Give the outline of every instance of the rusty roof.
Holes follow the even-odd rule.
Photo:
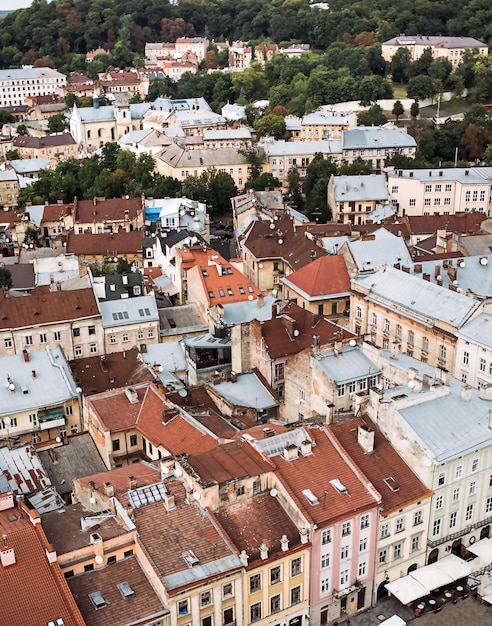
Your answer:
[[[337,424],[333,424],[329,428],[351,458],[364,473],[382,496],[381,505],[383,509],[383,514],[387,514],[420,500],[431,497],[433,492],[426,487],[376,426],[365,416],[364,420],[358,418]],[[365,453],[358,443],[358,429],[360,425],[373,430],[375,437],[374,451],[369,454]]]
[[[132,556],[102,568],[80,574],[68,579],[68,584],[78,605],[87,626],[125,626],[129,624],[152,623],[163,618],[168,612],[142,567],[136,556]],[[106,603],[103,608],[97,609],[88,594],[99,591]],[[119,587],[122,583],[126,583],[121,592]]]
[[[34,290],[28,295],[20,297],[0,297],[0,329],[4,330],[12,328],[29,328],[35,325],[51,324],[59,322],[90,318],[100,317],[98,306],[92,289],[82,289],[50,292],[46,290]]]
[[[448,232],[454,232],[460,234],[480,232],[481,223],[488,217],[485,213],[475,212],[468,213],[460,213],[453,215],[432,215],[406,216],[405,220],[411,233],[427,233],[431,234],[437,232],[437,230],[445,230]]]
[[[111,233],[101,233],[95,234],[91,233],[75,234],[71,231],[67,237],[67,241],[66,250],[67,254],[86,255],[113,256],[128,254],[140,254],[142,251],[142,232],[135,230],[130,232],[122,231]]]
[[[76,223],[80,224],[104,221],[105,222],[122,221],[126,218],[132,220],[144,210],[141,197],[135,197],[133,198],[96,198],[92,200],[78,200],[76,203]],[[125,211],[129,212],[125,216]]]

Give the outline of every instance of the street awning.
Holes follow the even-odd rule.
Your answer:
[[[420,583],[430,592],[443,586],[453,583],[455,579],[452,578],[447,572],[436,566],[437,562],[412,571],[410,575],[412,577]]]
[[[477,568],[470,562],[465,561],[454,554],[451,554],[430,565],[442,571],[445,574],[453,578],[453,582],[466,577]]]
[[[410,574],[385,585],[389,593],[398,599],[401,603],[406,605],[429,594],[429,590],[414,578]]]
[[[380,626],[406,626],[406,622],[400,617],[398,615],[394,615],[389,618],[381,622],[380,621]]]
[[[492,539],[488,538],[484,538],[468,546],[467,549],[470,553],[474,554],[479,557],[480,563],[474,566],[473,570],[477,570],[483,567],[489,566],[492,562]]]

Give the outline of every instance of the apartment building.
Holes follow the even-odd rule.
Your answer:
[[[401,154],[414,159],[417,147],[415,139],[404,130],[393,126],[386,126],[382,127],[359,127],[344,131],[342,136],[341,159],[351,163],[358,158],[371,163],[374,171],[380,173],[385,164],[386,159],[390,158],[395,154]]]
[[[352,224],[365,224],[369,214],[374,212],[379,205],[387,204],[389,196],[384,176],[380,175],[338,176],[332,175],[329,180],[327,194],[329,207],[331,208],[333,221]]]
[[[488,46],[484,43],[472,37],[459,37],[436,35],[438,36],[406,35],[403,34],[386,41],[382,45],[382,53],[383,57],[386,61],[390,61],[399,48],[404,48],[410,51],[412,60],[414,61],[419,58],[427,48],[431,49],[434,58],[443,57],[450,61],[454,69],[458,66],[465,51],[475,51],[479,54],[488,55]]]
[[[26,65],[19,69],[8,69],[0,70],[0,107],[13,107],[25,105],[25,98],[29,96],[48,95],[54,93],[63,88],[66,84],[66,77],[61,73],[53,69],[46,67],[33,68],[35,67]]]

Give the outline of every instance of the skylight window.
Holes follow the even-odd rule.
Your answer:
[[[127,581],[124,581],[124,582],[117,584],[117,586],[123,598],[128,599],[126,598],[130,597],[135,594],[135,592]]]
[[[96,592],[88,593],[89,597],[93,604],[97,611],[98,610],[103,608],[108,605],[107,604],[106,600],[105,600],[100,591],[94,591]]]
[[[330,483],[335,489],[339,494],[344,495],[348,493],[346,488],[337,477],[336,479],[330,480]]]
[[[312,506],[319,504],[319,500],[310,489],[304,489],[302,492]]]
[[[253,287],[250,285],[248,285],[248,291],[249,293],[253,293],[254,291]]]
[[[182,555],[186,563],[190,568],[199,563],[199,560],[191,549],[188,551],[182,552]]]

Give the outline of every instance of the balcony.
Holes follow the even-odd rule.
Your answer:
[[[46,430],[51,428],[64,426],[66,424],[65,413],[64,407],[55,407],[47,409],[41,410],[38,413],[38,418],[39,426],[40,430]]]

